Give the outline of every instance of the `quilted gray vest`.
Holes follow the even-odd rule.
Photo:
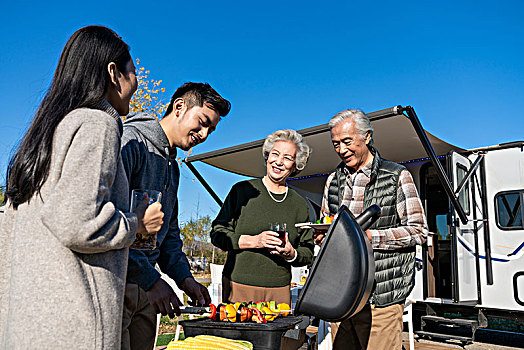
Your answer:
[[[414,286],[415,268],[415,247],[393,250],[374,249],[375,269],[375,288],[372,298],[376,307],[383,307],[404,302]],[[396,211],[397,190],[400,173],[405,167],[396,163],[382,159],[377,151],[372,149],[375,156],[373,161],[370,181],[365,190],[364,199],[364,210],[376,203],[382,210],[380,217],[369,229],[385,229],[400,226],[400,220]],[[342,201],[346,179],[343,162],[335,170],[335,175],[329,186],[328,193],[328,207],[331,214],[335,214],[338,210]]]

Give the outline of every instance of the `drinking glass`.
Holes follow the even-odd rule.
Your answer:
[[[269,228],[270,230],[278,233],[278,237],[281,241],[281,247],[284,247],[286,242],[285,238],[286,228],[286,224],[284,223],[270,223],[270,227]]]
[[[133,212],[141,201],[142,201],[144,193],[147,193],[149,200],[149,204],[156,202],[160,202],[162,195],[160,191],[143,189],[133,189],[131,195],[131,200],[130,211]],[[156,246],[157,237],[157,233],[149,234],[145,234],[137,233],[134,241],[130,248],[134,249],[147,250],[154,250]]]

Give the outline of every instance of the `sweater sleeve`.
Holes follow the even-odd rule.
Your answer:
[[[43,205],[40,214],[43,223],[65,247],[80,253],[96,253],[125,248],[131,245],[135,237],[137,226],[137,219],[135,214],[121,212],[109,199],[111,185],[116,177],[120,148],[120,135],[114,121],[100,118],[84,122],[80,125],[69,142],[63,162],[60,166],[61,170],[60,176]]]
[[[233,187],[227,196],[221,209],[216,219],[212,223],[212,227],[210,235],[212,244],[225,251],[237,250],[239,249],[238,242],[241,235],[235,232],[236,221],[237,221],[239,214],[237,209],[238,197],[237,185],[232,186]]]

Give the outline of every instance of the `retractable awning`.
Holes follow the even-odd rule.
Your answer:
[[[383,158],[398,162],[403,162],[425,158],[429,158],[436,169],[439,180],[463,223],[467,223],[467,217],[455,193],[442,165],[438,160],[438,156],[445,155],[452,150],[462,152],[466,150],[443,141],[424,130],[412,106],[402,107],[401,105],[367,114],[374,128],[374,145],[378,150]],[[191,163],[198,160],[229,172],[251,177],[261,177],[265,175],[265,169],[262,151],[263,139],[187,158],[184,161],[214,199],[222,207],[221,200],[194,167]],[[294,184],[296,189],[301,188],[300,183],[312,176],[316,178],[303,189],[310,193],[320,194],[322,189],[322,181],[317,181],[333,170],[340,161],[334,151],[331,143],[328,124],[305,129],[299,131],[313,150],[306,167],[295,179],[290,179]]]
[[[374,128],[374,145],[378,150],[383,158],[398,162],[427,158],[428,156],[409,118],[401,112],[400,106],[367,114]],[[250,177],[263,177],[266,171],[262,151],[263,139],[188,157],[184,162],[189,163],[200,161],[226,171]],[[329,128],[327,124],[317,126],[297,131],[303,135],[307,143],[313,150],[306,167],[298,176],[306,176],[330,173],[339,164],[340,160],[333,149],[331,141]],[[444,155],[453,150],[460,152],[464,150],[440,139],[426,131],[426,135],[434,149],[437,156]]]

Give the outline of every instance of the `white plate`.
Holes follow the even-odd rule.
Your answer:
[[[309,228],[323,230],[328,230],[331,224],[327,224],[321,223],[323,224],[317,224],[309,222],[305,222],[307,223],[299,223],[295,224],[295,227],[308,229]]]

